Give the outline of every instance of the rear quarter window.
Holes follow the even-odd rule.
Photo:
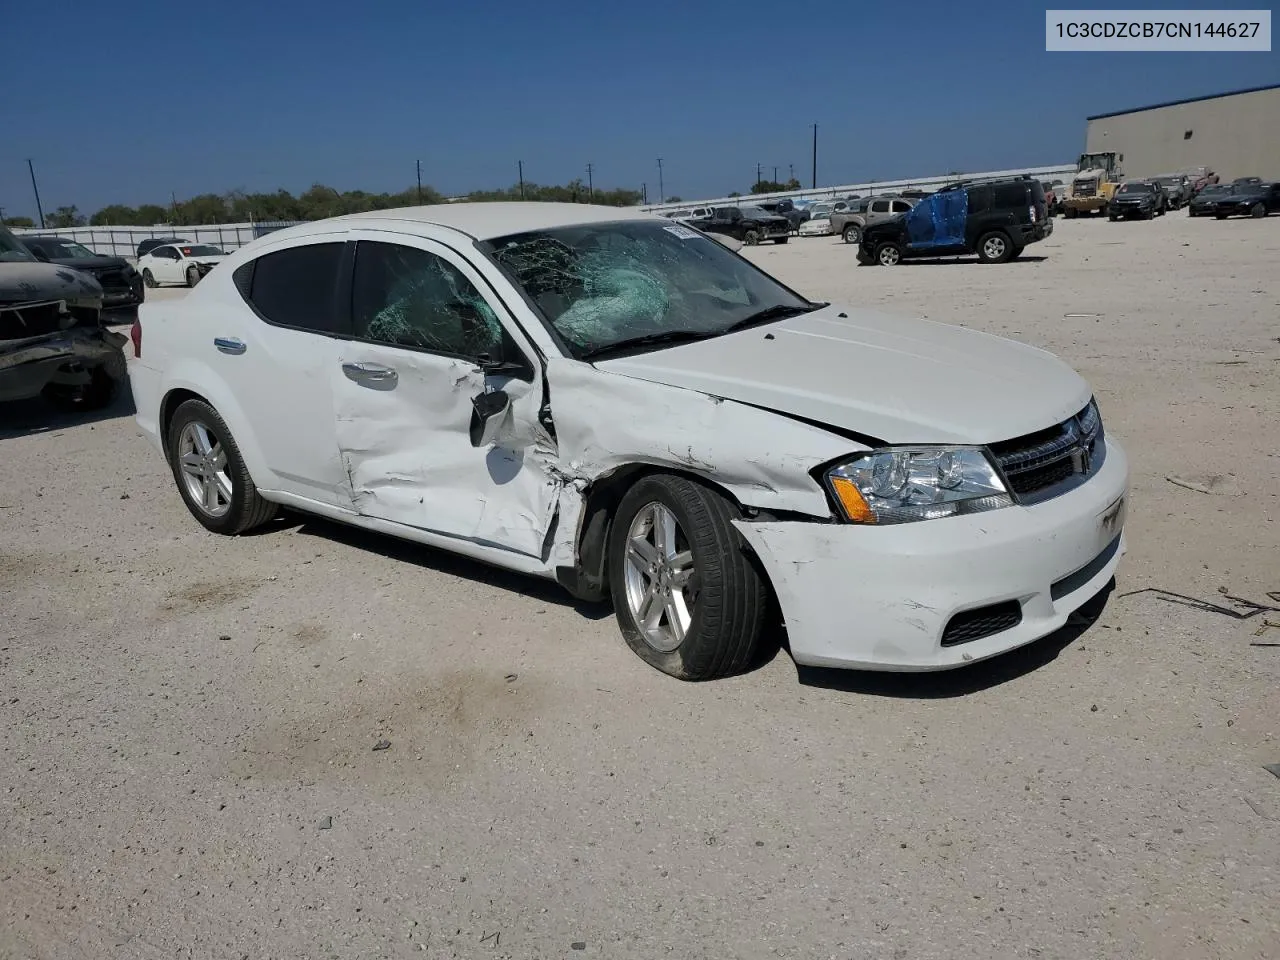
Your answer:
[[[260,317],[272,324],[323,333],[339,333],[339,320],[336,309],[336,289],[344,246],[342,242],[327,242],[296,247],[265,254],[238,268],[233,278],[242,295]]]
[[[1027,186],[1022,183],[1006,183],[993,186],[993,204],[998,208],[1015,208],[1027,205]]]

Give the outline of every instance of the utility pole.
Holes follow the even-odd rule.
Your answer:
[[[642,183],[642,205],[648,205],[647,194],[647,183]]]
[[[813,131],[812,160],[812,178],[811,189],[816,189],[817,157],[817,137],[818,125],[816,122],[812,125]]]
[[[519,192],[521,200],[525,200],[525,189],[523,177],[523,166],[522,161],[518,161]]]
[[[593,200],[594,196],[593,181],[593,164],[589,161],[586,166],[586,171],[588,175],[589,193],[589,199]]]
[[[762,179],[761,165],[758,161],[757,166],[757,171],[756,184],[759,184]]]
[[[794,164],[789,164],[789,177],[790,181],[795,179],[794,174]]]
[[[421,166],[421,160],[416,160],[417,182],[417,201],[420,206],[422,203],[422,189]]]
[[[171,191],[171,200],[172,206],[171,208],[173,220],[176,225],[178,217],[176,199],[176,192]]]
[[[659,177],[659,188],[660,198],[659,203],[665,203],[665,192],[663,180],[663,159],[659,157],[657,160],[657,164]]]
[[[39,217],[41,229],[45,229],[45,222],[37,184],[31,159],[27,160]]]
[[[773,168],[773,182],[776,184],[778,181],[777,168],[776,164]]]

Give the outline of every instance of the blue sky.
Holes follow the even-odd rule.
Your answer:
[[[0,97],[0,204],[9,216],[36,213],[24,158],[34,158],[45,210],[71,203],[87,214],[109,203],[135,204],[234,188],[303,190],[316,180],[343,189],[400,190],[414,183],[414,160],[422,159],[424,180],[448,194],[514,183],[519,158],[530,181],[566,182],[594,164],[596,185],[657,188],[656,157],[664,157],[666,193],[694,197],[748,189],[758,163],[809,180],[811,123],[819,123],[819,184],[1068,162],[1082,149],[1088,114],[1280,81],[1280,54],[1051,54],[1044,51],[1044,5],[1002,0],[982,4],[721,0],[447,3],[428,0],[279,0],[62,5],[9,1],[3,11],[4,96]]]

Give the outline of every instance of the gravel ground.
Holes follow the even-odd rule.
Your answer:
[[[1153,586],[1223,604],[1219,590],[1260,601],[1280,587],[1276,424],[1280,422],[1280,220],[1219,222],[1176,215],[1148,223],[1058,222],[1055,234],[1007,266],[944,262],[857,269],[851,248],[825,238],[751,250],[749,256],[808,294],[948,320],[1043,345],[1075,364],[1095,385],[1109,430],[1125,441],[1134,466],[1129,549],[1114,593],[1061,634],[1001,659],[943,675],[804,674],[782,654],[749,676],[692,686],[661,677],[626,650],[606,610],[573,605],[556,588],[325,522],[296,518],[262,534],[227,540],[207,534],[185,512],[164,464],[136,432],[127,399],[96,418],[55,419],[36,403],[0,407],[0,921],[0,958],[608,957],[613,958],[1280,958],[1280,781],[1261,766],[1280,762],[1280,647],[1253,646],[1265,614],[1242,620],[1131,591]]]

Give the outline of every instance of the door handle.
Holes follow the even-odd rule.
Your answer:
[[[343,363],[342,367],[345,377],[357,383],[389,389],[395,386],[398,380],[398,374],[394,369],[378,364],[363,362]]]
[[[216,337],[213,342],[216,348],[222,353],[232,355],[239,355],[245,353],[247,348],[244,342],[236,338]]]

